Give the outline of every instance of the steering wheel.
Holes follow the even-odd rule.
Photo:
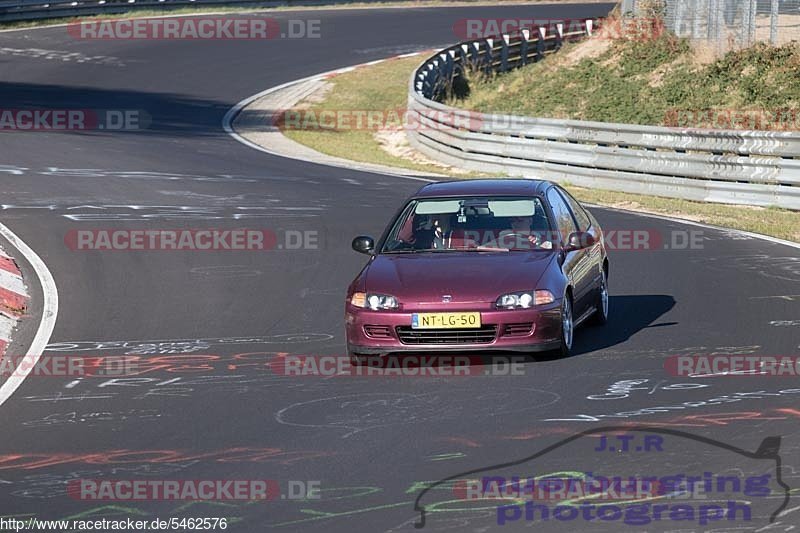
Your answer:
[[[516,242],[520,242],[520,238],[524,239],[523,243],[524,242],[528,242],[532,245],[538,245],[539,241],[538,237],[534,234],[525,232],[513,231],[512,232],[504,233],[495,240],[495,243],[500,246],[508,242],[509,238],[513,238]],[[534,239],[532,242],[529,237],[533,237]]]

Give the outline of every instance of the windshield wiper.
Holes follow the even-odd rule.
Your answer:
[[[419,250],[411,249],[409,250],[390,250],[381,252],[381,254],[411,254],[425,252],[429,250]]]
[[[384,254],[397,254],[420,253],[442,253],[457,252],[472,251],[476,251],[476,248],[462,248],[439,248],[437,249],[433,248],[428,249],[401,250],[388,251],[382,252]]]

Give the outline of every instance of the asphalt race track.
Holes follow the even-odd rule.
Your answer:
[[[800,486],[800,412],[796,377],[673,377],[663,369],[667,356],[709,354],[797,355],[800,342],[800,250],[734,233],[605,209],[593,209],[606,230],[643,231],[664,241],[652,250],[611,250],[611,319],[607,327],[578,329],[574,357],[527,359],[520,374],[437,378],[297,377],[278,375],[264,365],[281,354],[344,354],[343,307],[345,288],[366,261],[348,245],[355,234],[378,235],[403,198],[421,185],[419,181],[321,166],[267,155],[238,143],[222,131],[221,118],[237,102],[268,87],[340,67],[451,43],[453,21],[468,17],[570,17],[603,15],[610,6],[569,4],[564,6],[292,12],[281,11],[276,18],[320,18],[322,38],[262,41],[79,41],[60,28],[0,33],[0,100],[3,108],[130,109],[147,111],[153,122],[144,132],[3,132],[0,137],[0,219],[44,259],[58,285],[60,309],[48,354],[139,356],[148,369],[132,379],[30,376],[0,409],[0,516],[26,518],[114,518],[227,517],[230,531],[395,531],[415,529],[415,500],[428,483],[526,457],[580,431],[625,424],[678,430],[754,453],[766,436],[781,436],[782,480],[791,487]],[[319,249],[260,252],[73,251],[64,242],[70,229],[229,228],[312,231],[319,235]],[[285,491],[288,481],[320,482],[321,499],[262,502],[84,501],[66,495],[70,480],[87,479],[272,479]],[[593,452],[598,440],[587,435],[547,455],[545,469],[527,465],[522,473],[611,469],[635,463],[639,470],[775,472],[775,462],[759,459],[686,436],[666,435],[663,452],[631,454]],[[485,531],[498,527],[494,507],[461,501],[442,486],[423,495],[423,503],[440,502],[427,516],[426,530]],[[599,520],[534,524],[523,519],[504,528],[570,531],[652,531],[655,526],[627,526]],[[785,501],[777,490],[754,505],[753,523],[718,522],[704,527],[718,531],[750,531],[769,525],[766,518]],[[773,522],[771,531],[783,531],[800,521],[800,514],[790,512]],[[705,529],[690,521],[661,523],[656,530],[691,531]],[[683,250],[670,239],[698,238],[696,247]]]

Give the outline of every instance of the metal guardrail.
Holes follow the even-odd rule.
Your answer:
[[[167,11],[171,9],[190,7],[254,7],[315,6],[342,3],[344,0],[152,0],[0,0],[0,22],[8,22],[49,19],[54,18],[84,17],[105,14],[116,14],[145,9]],[[366,3],[377,2],[381,0],[359,0]]]
[[[498,38],[466,42],[448,48],[427,59],[414,73],[409,83],[408,101],[410,118],[415,126],[406,129],[411,145],[433,159],[471,170],[517,176],[537,177],[570,182],[578,186],[701,201],[769,206],[800,210],[800,132],[705,130],[549,119],[477,113],[446,106],[440,102],[454,91],[469,71],[502,72],[540,59],[558,50],[563,42],[585,37],[597,26],[596,21],[587,20],[580,31],[565,33],[559,24]]]

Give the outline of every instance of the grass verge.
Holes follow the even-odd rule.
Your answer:
[[[420,64],[422,55],[406,58],[394,59],[339,75],[331,79],[328,92],[321,97],[314,96],[302,102],[289,113],[302,118],[291,125],[284,124],[283,133],[291,139],[326,154],[351,160],[398,167],[413,170],[455,175],[465,174],[425,160],[420,156],[414,157],[407,145],[402,127],[401,113],[407,104],[407,83],[412,71]],[[381,115],[383,129],[368,127],[325,127],[324,115],[344,112],[349,120],[356,116],[352,112],[375,112]],[[400,120],[393,121],[394,116]]]
[[[800,243],[800,213],[782,209],[695,202],[686,200],[657,197],[576,187],[566,184],[566,188],[578,199],[583,202],[597,204],[615,208],[662,215],[752,232]]]
[[[582,201],[617,208],[664,215],[767,235],[800,243],[800,213],[779,209],[707,203],[574,187],[567,183],[566,187]],[[306,111],[369,110],[395,110],[405,107],[407,82],[413,70],[422,61],[422,57],[411,57],[360,68],[333,78],[327,93],[321,96],[317,95],[299,104],[298,108]],[[392,155],[384,149],[380,135],[373,131],[350,129],[321,131],[314,129],[284,130],[287,136],[320,152],[356,161],[382,164],[459,176],[458,171],[424,162],[424,158],[411,160],[401,155]]]
[[[614,39],[600,35],[579,43],[573,43],[542,61],[504,74],[487,77],[471,76],[468,95],[462,99],[452,99],[449,104],[478,111],[553,118],[679,127],[760,130],[800,130],[800,41],[774,48],[764,43],[716,57],[713,49],[694,46],[670,33],[663,33],[653,39]]]

